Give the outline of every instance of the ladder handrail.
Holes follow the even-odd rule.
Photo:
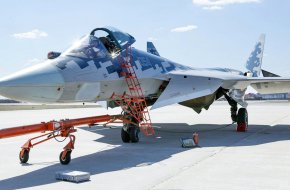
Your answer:
[[[123,111],[128,113],[137,120],[142,131],[147,135],[153,135],[154,131],[152,127],[151,117],[150,116],[149,111],[144,93],[136,73],[132,64],[133,58],[131,45],[125,51],[125,56],[123,57],[121,53],[118,57],[118,60],[121,67],[125,82],[127,83],[128,90],[130,94],[116,95],[118,94],[113,93],[111,99],[115,101],[115,103],[122,107]]]

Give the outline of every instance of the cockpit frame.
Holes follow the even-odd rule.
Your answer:
[[[91,31],[90,35],[92,35],[94,36],[96,31],[103,31],[108,33],[110,37],[110,38],[117,47],[120,51],[121,50],[125,49],[131,45],[136,41],[134,37],[127,33],[121,31],[115,28],[111,27],[102,27],[100,28],[95,28],[95,29]]]

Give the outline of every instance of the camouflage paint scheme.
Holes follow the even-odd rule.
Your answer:
[[[261,71],[262,58],[264,45],[264,35],[262,35],[259,41],[256,45],[247,62],[246,66],[248,73],[226,68],[219,68],[199,69],[186,66],[176,63],[160,56],[152,42],[147,42],[147,52],[142,51],[134,48],[129,52],[128,49],[135,41],[134,37],[117,29],[111,27],[95,28],[90,34],[85,36],[78,41],[70,48],[62,53],[52,52],[48,55],[49,59],[45,62],[0,79],[0,94],[13,99],[31,102],[51,103],[60,102],[84,102],[111,101],[110,97],[113,93],[122,94],[127,91],[127,86],[121,74],[120,60],[132,58],[132,64],[138,77],[147,100],[153,109],[175,103],[179,103],[192,108],[199,113],[203,108],[208,109],[211,104],[225,93],[226,93],[239,104],[245,107],[248,106],[244,100],[244,95],[248,86],[251,85],[261,91],[270,91],[273,89],[277,92],[290,91],[289,78],[277,77],[258,77]],[[106,34],[99,36],[99,32]]]

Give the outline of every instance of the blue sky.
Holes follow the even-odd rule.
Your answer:
[[[290,0],[284,0],[154,0],[73,0],[28,0],[22,1],[10,0],[1,3],[0,10],[0,54],[1,58],[0,65],[0,77],[6,75],[46,59],[47,51],[64,51],[74,41],[99,26],[110,25],[132,34],[136,39],[135,47],[145,50],[147,40],[152,40],[162,56],[185,65],[196,67],[228,67],[244,71],[244,65],[256,41],[261,33],[266,33],[265,55],[262,68],[286,76],[290,76]]]

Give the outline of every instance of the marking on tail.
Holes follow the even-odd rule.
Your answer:
[[[259,76],[261,72],[261,68],[263,55],[265,39],[265,34],[261,34],[261,35],[258,42],[256,44],[254,49],[251,53],[248,59],[246,64],[246,68],[252,73],[253,73],[253,77],[257,77]]]

